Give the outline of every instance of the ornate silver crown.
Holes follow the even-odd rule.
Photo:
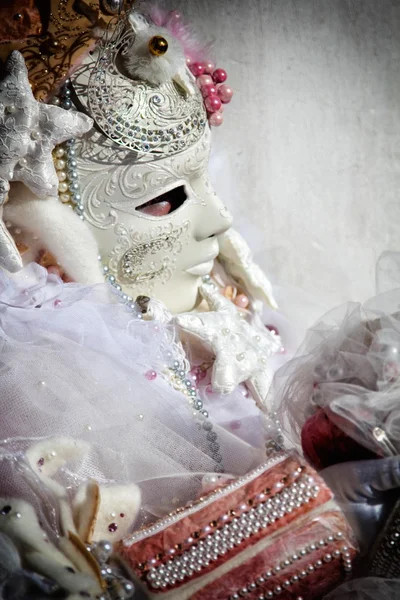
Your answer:
[[[201,93],[194,84],[192,93],[188,93],[176,82],[172,80],[159,84],[153,84],[133,79],[124,74],[123,63],[124,56],[131,51],[135,38],[135,32],[127,19],[121,19],[116,25],[111,37],[106,36],[99,44],[97,61],[89,67],[89,77],[86,90],[80,88],[78,75],[76,91],[80,97],[82,93],[87,96],[87,109],[100,130],[113,142],[136,153],[137,161],[147,161],[170,156],[184,150],[198,141],[207,127],[207,116]]]

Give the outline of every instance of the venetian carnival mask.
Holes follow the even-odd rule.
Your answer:
[[[39,203],[14,184],[10,193],[11,201],[5,211],[5,217],[19,229],[38,230],[36,236],[57,259],[71,279],[85,283],[94,283],[106,277],[129,303],[139,296],[153,297],[163,301],[169,310],[176,313],[193,309],[200,300],[198,290],[202,276],[208,275],[219,252],[218,236],[231,227],[231,217],[214,192],[208,178],[207,169],[211,139],[210,126],[222,123],[222,103],[230,100],[232,92],[224,83],[227,74],[210,63],[194,63],[189,67],[178,13],[167,13],[155,23],[134,11],[118,16],[100,31],[97,43],[51,101],[81,119],[86,119],[84,129],[66,135],[67,142],[56,145],[52,156],[57,174],[59,207],[52,208],[51,202]],[[52,175],[49,160],[51,149],[47,143],[46,162],[39,185],[19,176],[20,162],[27,160],[17,152],[11,181],[23,181],[37,197],[53,196]],[[42,152],[40,110],[27,85],[26,73],[18,58],[18,66],[10,76],[13,83],[17,82],[17,97],[31,96],[32,115],[37,111],[39,116],[36,146],[27,138],[27,153]],[[69,205],[85,224],[73,222],[65,210]],[[15,131],[21,130],[23,111],[18,105]],[[10,239],[4,237],[8,256],[17,255]],[[87,116],[93,120],[93,127],[89,130]],[[32,251],[28,260],[39,260]],[[25,246],[25,238],[19,243],[19,249]],[[5,129],[9,128],[6,108]],[[56,115],[62,123],[61,111]]]
[[[132,24],[120,22],[109,40],[100,43],[98,51],[88,57],[72,79],[73,92],[84,111],[94,118],[96,127],[76,144],[76,170],[79,175],[78,210],[98,241],[103,272],[131,298],[143,295],[159,298],[173,313],[191,310],[198,301],[198,289],[201,277],[209,274],[219,253],[218,236],[231,226],[231,217],[212,188],[207,173],[211,136],[202,94],[179,52],[180,63],[168,65],[170,76],[159,82],[162,77],[158,72],[150,73],[151,81],[136,79],[127,71],[131,52],[139,53],[141,49],[135,47],[143,37],[146,52],[151,56],[148,43],[156,37],[152,26],[136,16]]]

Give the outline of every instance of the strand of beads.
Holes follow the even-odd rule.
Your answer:
[[[100,600],[129,600],[136,596],[136,590],[134,585],[122,563],[115,561],[113,545],[109,541],[104,540],[87,545],[87,549],[97,562],[100,575],[104,583],[104,594],[96,597]]]
[[[209,124],[212,126],[220,126],[223,121],[223,105],[231,101],[233,94],[232,88],[225,83],[227,79],[227,74],[225,70],[220,68],[215,69],[215,65],[211,62],[198,62],[192,63],[188,57],[187,62],[188,66],[192,73],[196,77],[196,81],[204,99],[204,103],[207,110]]]
[[[83,213],[84,208],[81,202],[81,196],[79,190],[79,185],[76,158],[75,143],[75,139],[72,138],[63,144],[56,147],[54,151],[54,162],[59,182],[59,199],[66,204],[70,204],[81,219],[84,219]]]
[[[285,594],[285,590],[292,592],[291,597],[296,600],[303,600],[303,597],[296,594],[296,589],[308,577],[318,570],[323,569],[324,565],[340,559],[346,573],[350,573],[352,569],[352,554],[346,545],[336,547],[338,542],[343,541],[343,533],[339,532],[335,535],[329,535],[326,539],[322,539],[296,550],[292,555],[288,555],[280,564],[268,569],[255,579],[231,595],[229,600],[239,600],[248,594],[262,592],[257,596],[258,600],[267,600]],[[307,564],[297,569],[292,567],[307,557]],[[322,550],[324,552],[319,559],[314,555]]]
[[[113,292],[116,296],[119,303],[125,305],[128,311],[133,313],[135,317],[139,319],[143,319],[142,313],[138,305],[132,297],[123,292],[122,288],[115,276],[109,273],[109,267],[103,264],[102,268],[105,278],[107,282],[110,286]],[[103,260],[100,254],[97,259],[101,262]]]
[[[63,203],[71,205],[82,220],[84,218],[83,214],[84,208],[81,202],[79,179],[77,168],[75,144],[75,138],[71,138],[64,143],[57,146],[53,153],[55,166],[59,182],[59,198]],[[61,89],[58,97],[53,98],[52,103],[60,106],[66,110],[72,109],[70,82],[68,79]]]
[[[188,397],[190,409],[193,409],[193,416],[199,417],[202,422],[201,426],[206,436],[207,444],[211,457],[215,463],[214,472],[219,473],[224,473],[224,468],[222,463],[223,459],[220,453],[220,446],[218,443],[218,435],[213,430],[213,426],[212,422],[208,420],[209,415],[208,411],[203,408],[203,401],[199,398],[195,383],[191,380],[189,375],[186,371],[184,366],[178,360],[174,360],[172,367],[168,368],[170,382],[173,387]]]

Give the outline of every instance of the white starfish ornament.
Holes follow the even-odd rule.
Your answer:
[[[22,54],[14,50],[8,58],[5,65],[5,75],[0,84],[0,176],[7,181],[21,181],[39,197],[57,196],[58,182],[52,156],[52,151],[56,145],[70,138],[84,134],[92,127],[93,121],[85,115],[36,101],[30,87],[27,70]]]
[[[75,136],[80,136],[92,127],[93,121],[87,116],[36,101],[30,87],[27,70],[23,56],[17,51],[12,51],[5,64],[4,75],[0,83],[0,207],[6,200],[10,181],[21,181],[39,198],[58,195],[58,181],[52,158],[52,151],[56,145]],[[13,272],[22,267],[22,262],[14,243],[6,230],[4,223],[0,220],[0,265]]]
[[[262,403],[270,382],[270,377],[267,359],[281,349],[280,338],[264,328],[249,323],[239,312],[233,303],[220,294],[213,283],[201,285],[200,292],[209,305],[211,311],[202,313],[185,313],[175,317],[174,321],[181,330],[196,337],[211,349],[215,356],[215,360],[212,374],[212,388],[219,393],[231,393],[241,382],[250,382],[251,387],[259,391],[258,400]]]

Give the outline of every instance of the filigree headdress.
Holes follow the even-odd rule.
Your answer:
[[[99,45],[97,61],[84,67],[89,66],[87,88],[79,87],[80,76],[76,77],[79,98],[86,94],[88,111],[101,131],[114,142],[123,147],[137,153],[137,158],[147,160],[171,155],[183,150],[198,141],[203,134],[207,123],[207,116],[200,90],[195,85],[195,79],[184,65],[186,79],[177,72],[175,78],[166,77],[164,81],[158,83],[134,79],[128,74],[125,65],[130,53],[135,52],[136,33],[127,17],[119,19],[110,37],[105,35]]]
[[[98,128],[111,140],[120,146],[136,153],[137,160],[146,161],[173,155],[193,145],[202,137],[208,121],[210,125],[219,125],[222,121],[223,104],[229,102],[233,91],[225,84],[226,72],[222,69],[215,69],[213,63],[193,61],[191,56],[199,56],[199,51],[191,53],[187,46],[187,36],[179,14],[174,11],[164,15],[159,11],[151,17],[146,17],[134,10],[111,21],[98,44],[96,56],[90,54],[73,79],[73,84],[77,97],[94,120]]]

